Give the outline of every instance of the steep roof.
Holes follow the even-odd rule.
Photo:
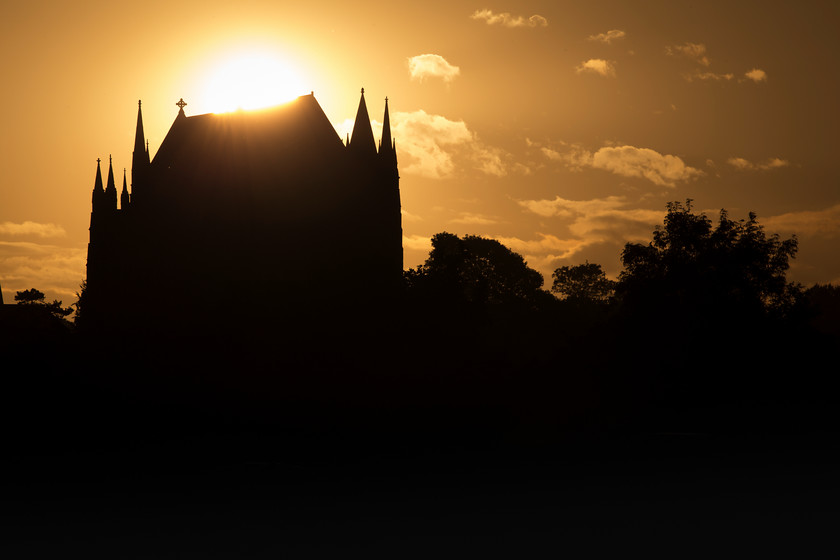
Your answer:
[[[348,151],[313,95],[305,95],[283,105],[263,110],[187,116],[180,111],[150,165],[148,203],[179,216],[177,228],[188,228],[187,221],[215,223],[222,229],[256,227],[258,222],[275,224],[279,227],[290,227],[307,216],[335,214],[349,192],[346,187]]]
[[[343,146],[337,133],[313,95],[305,95],[283,105],[263,110],[234,112],[217,114],[211,113],[186,117],[182,108],[152,161],[155,168],[170,167],[183,158],[193,154],[225,148],[232,152],[252,159],[264,156],[275,159],[284,157],[283,149],[292,152],[310,151],[336,152]]]

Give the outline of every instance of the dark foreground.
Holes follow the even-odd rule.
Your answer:
[[[513,368],[498,359],[420,360],[394,373],[390,356],[379,369],[371,354],[339,364],[325,352],[306,352],[306,370],[283,358],[247,359],[255,354],[237,349],[229,363],[219,363],[217,348],[208,346],[202,362],[193,353],[129,352],[90,355],[73,349],[46,352],[15,346],[19,360],[4,372],[0,412],[4,432],[0,460],[0,548],[3,558],[101,557],[114,558],[329,558],[355,556],[409,558],[493,556],[523,558],[663,552],[675,558],[792,553],[807,558],[832,546],[840,515],[840,441],[833,390],[781,391],[759,398],[656,400],[643,385],[606,385],[613,370],[633,379],[637,370],[602,367],[603,376],[589,358],[552,376],[526,362]]]
[[[839,517],[838,447],[830,435],[777,436],[643,433],[568,439],[546,443],[445,444],[357,441],[325,435],[320,441],[292,442],[281,436],[252,431],[139,442],[109,450],[66,451],[8,459],[2,463],[2,546],[5,558],[42,558],[62,556],[125,558],[246,558],[367,556],[401,558],[500,556],[535,558],[582,552],[664,552],[677,557],[785,552],[814,553],[832,545]]]

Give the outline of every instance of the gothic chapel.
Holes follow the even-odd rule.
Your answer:
[[[93,330],[166,329],[171,332],[220,328],[237,329],[336,314],[368,314],[372,309],[387,308],[400,291],[403,263],[399,175],[386,98],[381,142],[376,147],[363,89],[351,137],[342,141],[313,95],[304,95],[284,105],[264,110],[187,116],[181,99],[176,118],[152,160],[145,137],[141,107],[138,112],[129,190],[125,170],[121,189],[118,193],[111,158],[105,183],[98,159],[93,192],[83,316],[85,325]]]

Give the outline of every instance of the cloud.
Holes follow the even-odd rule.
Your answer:
[[[431,251],[431,237],[418,235],[409,235],[411,236],[403,235],[403,247],[408,250],[423,251]]]
[[[508,154],[501,149],[476,143],[473,146],[471,157],[474,163],[474,167],[486,174],[501,177],[507,175],[509,167],[505,160],[508,158]],[[521,164],[516,164],[517,171],[527,175],[530,170]]]
[[[501,25],[512,28],[525,27],[544,27],[548,25],[548,21],[545,17],[536,14],[531,16],[527,19],[521,16],[514,17],[509,13],[496,13],[487,9],[482,10],[476,10],[470,17],[477,20],[483,20],[489,25]]]
[[[615,29],[617,30],[610,30],[604,33],[600,33],[596,35],[592,35],[588,37],[588,40],[601,42],[606,44],[610,44],[614,40],[625,38],[626,34],[624,31]]]
[[[799,235],[823,235],[832,237],[840,235],[840,203],[822,210],[793,212],[762,219],[761,221],[767,230],[789,232]]]
[[[545,269],[550,268],[551,264],[557,260],[569,258],[590,244],[583,240],[574,238],[562,239],[555,235],[537,232],[538,239],[527,240],[516,237],[494,236],[496,240],[512,250],[522,255],[532,267]]]
[[[539,146],[541,153],[547,158],[561,163],[572,171],[582,171],[587,168],[600,169],[622,176],[643,178],[659,186],[674,187],[676,183],[689,181],[704,175],[703,171],[686,165],[681,158],[673,155],[661,154],[653,149],[636,147],[628,145],[602,147],[593,153],[578,144],[568,144],[561,142],[559,149]]]
[[[392,115],[392,134],[398,143],[398,152],[401,158],[401,169],[403,173],[415,174],[433,178],[438,178],[449,175],[453,172],[454,168],[452,148],[472,142],[475,137],[464,121],[454,121],[442,116],[429,114],[422,110],[411,112],[397,112]]]
[[[76,301],[75,294],[84,277],[86,254],[86,249],[61,247],[53,245],[28,242],[16,242],[0,241],[0,276],[3,280],[2,286],[5,291],[12,293],[34,287],[46,293],[49,299],[61,299],[66,306]]]
[[[422,222],[423,218],[420,216],[412,213],[408,211],[404,208],[401,209],[401,214],[403,222]]]
[[[592,167],[609,171],[622,176],[644,178],[660,186],[674,187],[677,182],[692,180],[705,174],[700,170],[687,166],[679,157],[672,155],[664,155],[648,148],[639,148],[632,146],[626,145],[618,147],[604,147],[595,152],[592,159]]]
[[[578,172],[592,165],[592,152],[577,144],[568,144],[560,142],[562,150],[559,150],[543,146],[540,149],[541,153],[550,160],[560,162],[570,170]]]
[[[580,253],[586,250],[593,251],[596,246],[610,247],[609,252],[629,241],[642,242],[648,240],[655,225],[662,222],[666,211],[629,208],[625,197],[613,196],[588,200],[569,200],[558,196],[553,199],[516,201],[522,208],[545,219],[554,218],[551,235],[537,231],[535,239],[527,240],[513,237],[509,238],[497,237],[500,242],[523,255],[531,263],[548,277],[553,269],[563,262],[570,263],[573,258],[581,258]]]
[[[558,196],[552,200],[528,200],[518,201],[519,205],[534,213],[544,217],[570,217],[580,215],[596,213],[601,213],[619,208],[626,204],[624,197],[616,196],[610,196],[605,198],[579,201],[568,200]]]
[[[411,79],[421,81],[426,78],[441,78],[445,82],[450,82],[461,73],[458,66],[452,65],[441,56],[436,54],[422,54],[408,58],[408,66]]]
[[[459,217],[451,219],[449,223],[472,225],[492,225],[498,223],[498,219],[494,217],[489,217],[482,214],[479,214],[467,212],[462,212]]]
[[[745,73],[745,77],[757,83],[762,82],[767,80],[767,76],[766,72],[760,69],[755,68]]]
[[[741,171],[764,171],[781,168],[790,165],[789,161],[778,158],[772,158],[760,163],[755,163],[740,157],[733,157],[726,160],[730,165]]]
[[[511,164],[512,156],[500,148],[486,144],[470,129],[464,121],[454,121],[440,115],[429,114],[422,110],[410,112],[396,112],[392,114],[392,134],[396,141],[402,173],[419,175],[431,178],[441,178],[452,175],[456,169],[456,160],[459,168],[470,168],[486,175],[504,176],[513,171],[527,173],[528,169],[516,164]],[[375,133],[377,126],[381,131],[381,123],[374,123]]]
[[[682,56],[687,58],[706,68],[710,67],[711,62],[706,53],[707,51],[706,46],[701,43],[692,43],[688,42],[682,45],[678,45],[666,46],[665,50],[666,54],[673,56]],[[735,74],[728,72],[723,73],[708,71],[695,70],[693,73],[684,74],[685,79],[690,82],[695,80],[704,81],[730,81],[735,78]],[[767,81],[767,75],[765,71],[754,67],[753,69],[745,73],[743,78],[738,79],[739,82],[750,80],[756,83]]]
[[[603,59],[590,59],[583,62],[576,68],[577,73],[589,72],[598,74],[605,77],[610,77],[615,76],[615,70],[614,63]]]
[[[7,222],[0,223],[0,235],[21,236],[29,235],[43,238],[52,237],[62,237],[66,236],[66,232],[62,226],[50,223],[43,224],[30,221],[26,221],[22,223]]]
[[[704,66],[710,66],[710,61],[706,54],[706,47],[704,44],[692,43],[688,42],[683,45],[670,46],[666,46],[666,54],[673,56],[684,56]]]
[[[690,82],[695,80],[708,81],[728,81],[734,79],[734,74],[730,73],[699,72],[692,74],[686,74],[685,79]]]

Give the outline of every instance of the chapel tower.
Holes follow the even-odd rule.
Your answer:
[[[87,267],[86,320],[106,330],[128,327],[181,332],[275,328],[277,316],[288,321],[390,307],[401,291],[403,259],[399,178],[387,98],[385,102],[382,137],[377,150],[363,89],[352,134],[344,144],[312,94],[264,111],[186,116],[183,98],[176,105],[179,111],[155,156],[151,159],[143,126],[142,109],[139,101],[129,188],[125,169],[122,190],[118,195],[111,158],[104,186],[99,160],[94,183]]]

